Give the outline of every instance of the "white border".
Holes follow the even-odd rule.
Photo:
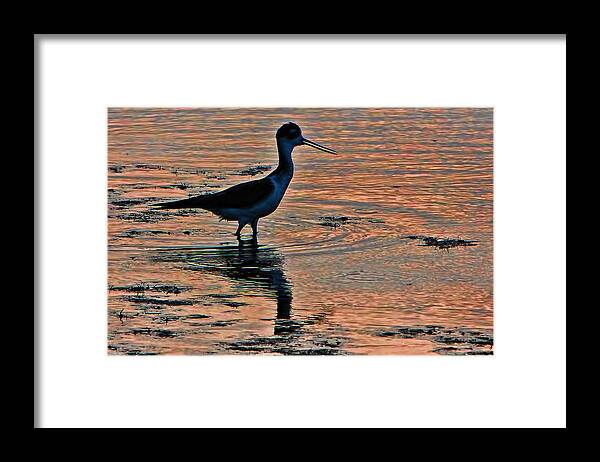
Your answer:
[[[566,42],[564,38],[536,40],[382,38],[363,40],[351,39],[271,40],[178,38],[174,39],[89,39],[38,37],[39,121],[40,270],[38,319],[39,327],[39,426],[85,426],[298,427],[305,426],[358,427],[564,426],[566,421],[566,177]],[[222,357],[107,357],[106,345],[106,107],[112,106],[495,106],[495,357],[376,357],[324,358]]]

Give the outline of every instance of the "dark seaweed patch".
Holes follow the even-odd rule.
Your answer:
[[[345,224],[370,223],[385,223],[384,219],[370,218],[357,217],[341,216],[323,216],[319,218],[320,222],[318,224],[321,226],[325,226],[335,228]]]
[[[127,213],[116,215],[116,218],[121,220],[146,223],[155,223],[172,219],[177,216],[185,216],[194,215],[200,213],[204,213],[193,209],[185,209],[174,211],[170,213],[151,209],[143,211]]]
[[[284,337],[253,337],[253,338],[234,342],[223,345],[229,350],[237,351],[247,353],[261,353],[287,355],[341,355],[347,354],[337,347],[324,344],[315,343],[311,345],[310,342],[305,342],[299,343],[289,341],[289,339]]]
[[[212,327],[226,327],[232,325],[237,322],[241,320],[238,319],[233,319],[235,320],[225,320],[217,321],[210,323],[206,324],[207,326]]]
[[[167,215],[162,213],[144,212],[136,212],[132,213],[119,214],[115,217],[121,220],[137,222],[144,223],[156,223],[160,221],[164,221],[170,219],[171,217]]]
[[[129,292],[142,293],[146,291],[157,292],[161,292],[169,294],[178,294],[182,292],[191,289],[188,287],[175,285],[173,284],[161,284],[139,283],[137,284],[128,285],[122,286],[109,286],[109,291],[124,291]]]
[[[140,163],[134,165],[134,168],[140,169],[151,170],[161,170],[165,169],[160,165],[154,164],[148,164]]]
[[[481,345],[493,345],[493,341],[492,337],[482,334],[474,334],[470,335],[441,335],[433,338],[434,342],[449,344],[461,343],[465,343]]]
[[[467,346],[462,347],[446,347],[436,348],[432,350],[433,352],[444,355],[493,355],[493,350],[489,349],[485,350],[475,350],[471,348],[473,347]]]
[[[117,344],[108,344],[108,351],[114,351],[120,354],[131,355],[156,355],[159,353],[152,351],[144,350],[140,348],[134,347],[136,346]]]
[[[115,206],[122,207],[127,207],[144,203],[144,202],[153,201],[156,199],[154,198],[137,198],[133,199],[126,199],[113,201],[111,204]]]
[[[439,326],[427,325],[429,326],[399,326],[388,329],[375,332],[375,335],[382,337],[419,338],[424,338],[440,346],[433,349],[434,352],[445,354],[492,354],[493,341],[493,337],[488,331],[468,328],[450,328]]]
[[[265,166],[257,165],[259,166],[254,166],[246,168],[242,170],[237,174],[241,175],[245,175],[254,176],[263,172],[268,171],[272,169],[272,166],[268,165],[269,166]]]
[[[376,332],[378,336],[397,336],[407,338],[413,338],[420,335],[431,335],[436,334],[440,332],[440,328],[437,326],[424,326],[418,327],[397,327],[392,330]]]
[[[125,296],[121,299],[134,303],[142,304],[159,305],[177,306],[186,305],[192,305],[195,303],[191,300],[164,299],[160,299],[152,297],[148,297],[141,295],[135,295],[131,296]]]
[[[155,337],[168,338],[173,338],[178,336],[178,333],[172,330],[164,329],[140,328],[135,328],[130,331],[133,335],[143,335]]]
[[[130,230],[116,235],[116,237],[126,238],[130,238],[142,235],[165,235],[172,234],[168,231],[156,230]]]
[[[428,236],[416,235],[409,235],[403,237],[406,239],[416,240],[420,240],[424,243],[418,245],[427,246],[434,247],[438,249],[447,249],[455,247],[464,246],[476,246],[479,242],[475,240],[467,240],[459,238],[441,238]]]
[[[222,343],[224,349],[247,353],[262,353],[286,355],[337,355],[348,354],[342,350],[344,339],[340,337],[317,336],[310,338],[306,338],[302,332],[302,327],[307,324],[311,324],[313,321],[295,321],[287,319],[277,319],[273,337],[267,337],[253,336],[249,338],[228,343]]]

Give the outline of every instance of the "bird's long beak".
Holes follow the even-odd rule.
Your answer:
[[[328,148],[317,143],[311,141],[303,137],[302,144],[307,145],[325,152],[333,154],[336,154],[336,151],[330,148]]]

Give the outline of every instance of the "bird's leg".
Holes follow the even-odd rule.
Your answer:
[[[258,230],[258,218],[251,222],[251,226],[253,231],[253,238],[255,239],[257,238]]]
[[[238,222],[238,226],[237,231],[233,234],[239,238],[242,230],[246,223]]]

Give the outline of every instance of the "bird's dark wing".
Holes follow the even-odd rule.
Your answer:
[[[167,209],[190,208],[202,208],[210,211],[218,209],[229,208],[247,208],[268,197],[274,190],[274,185],[270,178],[266,177],[259,180],[255,180],[235,185],[225,190],[215,193],[198,196],[183,200],[159,204],[160,208]]]
[[[204,207],[221,208],[246,208],[254,205],[262,200],[266,199],[269,195],[273,193],[275,188],[273,183],[269,177],[235,185],[227,189],[204,197]]]

